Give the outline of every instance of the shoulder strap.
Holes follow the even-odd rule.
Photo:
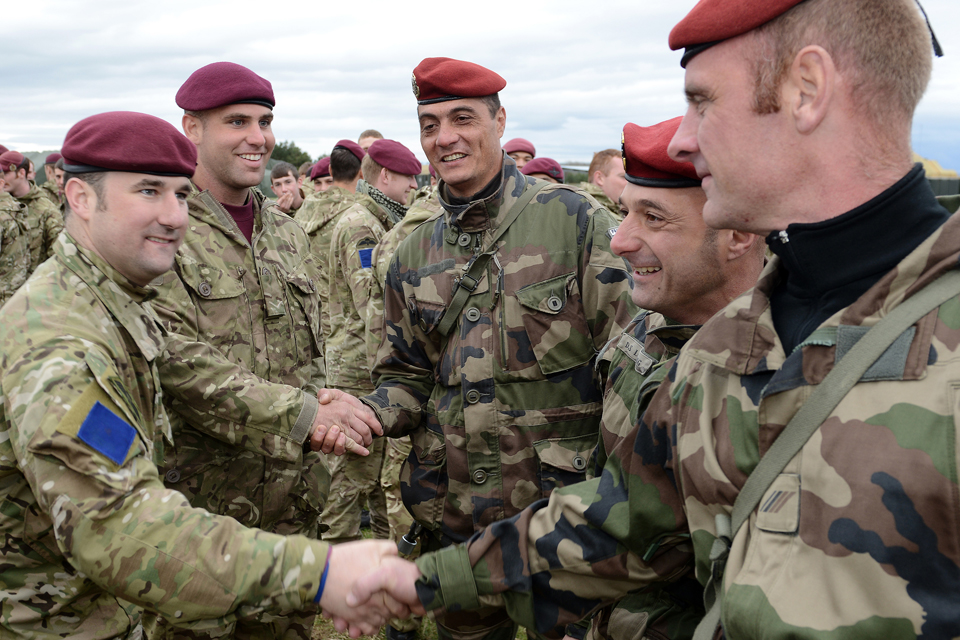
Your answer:
[[[899,305],[865,334],[847,353],[821,382],[797,412],[749,476],[734,503],[731,515],[721,514],[716,515],[717,537],[710,552],[711,572],[704,593],[706,614],[695,631],[694,640],[708,640],[713,637],[721,619],[721,606],[723,595],[723,574],[732,541],[741,527],[757,507],[767,489],[867,370],[903,332],[934,309],[960,293],[960,270],[951,270]]]
[[[469,296],[477,287],[488,263],[496,250],[496,243],[514,221],[540,190],[551,183],[544,181],[537,181],[533,185],[529,185],[505,215],[487,246],[481,254],[476,255],[464,265],[460,277],[455,280],[453,297],[451,301],[439,323],[438,330],[443,336],[447,336],[453,328]]]

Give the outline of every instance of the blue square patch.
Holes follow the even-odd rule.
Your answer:
[[[362,268],[372,268],[372,248],[367,248],[365,249],[359,249],[358,252]]]
[[[88,413],[77,434],[79,439],[117,464],[122,465],[136,436],[135,429],[105,406],[97,401]]]

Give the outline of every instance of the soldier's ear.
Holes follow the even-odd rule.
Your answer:
[[[505,130],[506,118],[506,114],[505,109],[502,105],[498,110],[496,115],[497,127],[498,138],[502,138]]]
[[[747,254],[752,249],[756,249],[758,241],[761,246],[764,241],[755,234],[734,230],[722,230],[720,233],[727,236],[726,249],[726,258],[729,262],[735,260]]]
[[[185,113],[182,118],[182,128],[186,137],[197,146],[202,139],[203,125],[201,119],[193,115]]]
[[[90,218],[91,212],[96,206],[96,195],[90,185],[76,178],[71,178],[64,186],[64,194],[67,200],[71,212],[81,219],[88,221]]]

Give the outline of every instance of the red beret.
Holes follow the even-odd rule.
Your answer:
[[[503,149],[507,154],[519,151],[528,153],[535,158],[536,154],[534,145],[528,140],[521,138],[514,138],[503,145]]]
[[[378,139],[369,147],[367,152],[373,160],[386,169],[402,175],[419,175],[422,170],[422,165],[411,151],[399,142],[387,139]]]
[[[335,144],[334,149],[341,148],[348,150],[355,155],[358,160],[362,160],[367,153],[356,143],[351,140],[344,139],[339,141]]]
[[[499,75],[492,71],[474,63],[443,57],[426,58],[414,69],[412,79],[412,88],[419,105],[423,105],[464,98],[481,97],[498,93],[506,86],[506,81]]]
[[[8,150],[0,154],[0,168],[3,172],[10,171],[13,167],[18,167],[24,163],[25,157],[19,152],[12,150]]]
[[[312,166],[309,177],[313,180],[317,178],[330,176],[330,156],[322,158]]]
[[[519,170],[525,175],[530,175],[535,173],[546,174],[562,182],[564,179],[564,173],[562,168],[558,162],[550,158],[544,157],[539,157],[528,162]]]
[[[50,165],[51,164],[55,164],[63,156],[59,153],[52,153],[47,156],[45,160],[44,164]]]
[[[643,127],[630,123],[626,124],[623,131],[623,143],[622,152],[627,181],[642,186],[658,188],[682,188],[700,186],[701,182],[692,163],[679,163],[670,158],[667,152],[668,145],[679,127],[682,116],[648,127]]]
[[[9,150],[8,148],[1,144],[0,145],[0,154],[4,153]]]
[[[682,68],[695,56],[710,47],[723,41],[748,32],[776,18],[801,2],[803,0],[701,0],[672,30],[669,37],[669,45],[672,50],[685,49],[681,62]]]
[[[176,95],[176,104],[185,110],[194,111],[203,111],[227,105],[245,103],[262,105],[272,109],[276,105],[271,83],[245,67],[231,62],[217,62],[205,66],[194,72],[180,88]]]
[[[196,167],[197,155],[196,147],[179,131],[169,123],[154,116],[134,112],[118,111],[95,115],[81,120],[68,131],[62,149],[64,170],[73,173],[83,173],[103,171],[121,171],[166,176],[181,176],[192,177]]]

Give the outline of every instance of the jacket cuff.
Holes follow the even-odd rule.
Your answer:
[[[417,593],[426,609],[431,610],[443,607],[450,611],[478,609],[480,605],[477,587],[466,546],[458,545],[440,550],[420,557],[416,562],[423,574],[417,584]]]
[[[306,391],[302,391],[303,405],[296,421],[288,437],[302,446],[311,432],[311,428],[316,417],[319,405],[318,399]]]

